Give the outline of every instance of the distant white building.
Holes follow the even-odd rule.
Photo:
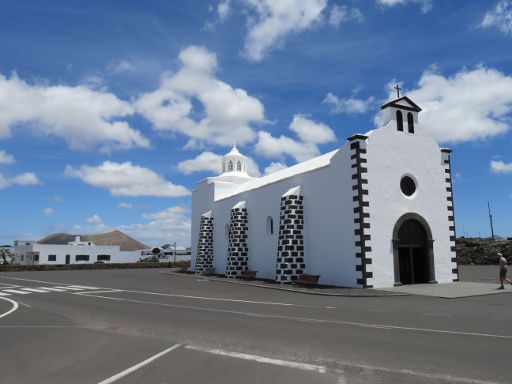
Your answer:
[[[75,236],[75,239],[64,244],[51,244],[41,243],[37,241],[15,240],[12,251],[16,256],[16,262],[25,265],[60,264],[89,264],[97,262],[106,263],[131,263],[139,261],[142,255],[142,250],[121,250],[121,245],[98,245],[90,240],[82,240],[80,236]]]
[[[290,283],[302,274],[320,275],[319,283],[350,287],[385,287],[402,284],[449,282],[459,279],[455,253],[455,231],[450,156],[451,150],[441,148],[418,124],[419,107],[407,97],[401,97],[382,106],[384,122],[382,128],[350,137],[339,149],[260,178],[250,177],[247,173],[247,159],[235,147],[223,158],[222,175],[202,180],[193,192],[192,209],[192,269],[199,272],[214,267],[217,272],[234,278],[247,269],[258,271],[258,277],[274,279],[279,282]]]
[[[184,249],[180,248],[175,249],[175,246],[172,244],[166,244],[160,247],[156,247],[161,251],[158,257],[160,262],[169,262],[190,261],[191,259],[191,249],[192,248],[188,247]],[[153,249],[149,249],[142,252],[143,257],[146,258],[154,256]]]

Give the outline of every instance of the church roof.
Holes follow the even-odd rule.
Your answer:
[[[405,96],[398,98],[387,103],[381,106],[381,109],[384,109],[388,107],[394,107],[402,109],[411,110],[416,112],[420,112],[422,109],[410,99],[406,96]]]
[[[340,150],[338,149],[330,152],[283,169],[262,177],[251,180],[242,184],[228,195],[224,196],[220,200],[231,197],[240,193],[251,190],[257,189],[270,184],[292,177],[296,175],[322,168],[329,165],[333,156]]]

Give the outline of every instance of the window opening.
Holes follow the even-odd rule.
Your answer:
[[[267,228],[267,233],[268,235],[272,235],[274,234],[274,230],[273,219],[270,215],[268,218],[267,216],[267,220],[266,224]]]
[[[399,131],[403,131],[403,119],[402,112],[398,110],[399,111],[396,111],[397,129]]]
[[[412,113],[409,112],[407,115],[408,125],[408,132],[414,134],[414,119]]]

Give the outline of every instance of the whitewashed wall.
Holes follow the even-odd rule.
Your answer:
[[[229,223],[231,208],[240,201],[245,200],[248,212],[249,228],[249,268],[258,271],[258,277],[275,279],[281,196],[289,189],[299,185],[304,199],[304,214],[305,220],[304,237],[306,273],[321,275],[320,282],[324,284],[331,284],[345,286],[355,286],[357,278],[355,268],[355,256],[352,187],[350,161],[350,153],[347,143],[331,160],[331,165],[304,173],[227,198],[221,199],[213,204],[214,230],[214,266],[219,274],[226,270],[228,240],[226,236],[226,227]],[[198,201],[201,197],[207,199],[211,194],[205,191],[201,194],[195,191],[193,197],[193,213],[192,244],[193,248],[192,263],[194,263],[196,253],[198,225],[201,214],[211,209],[212,204],[205,201]],[[266,223],[268,215],[274,219],[274,235],[267,234]]]
[[[217,181],[213,178],[202,182],[193,193],[192,216],[192,270],[194,268],[201,215],[211,210],[214,221],[214,266],[218,274],[226,271],[228,244],[225,227],[229,225],[231,207],[241,201],[245,201],[248,213],[249,233],[248,241],[249,253],[249,268],[258,271],[257,277],[275,279],[281,196],[289,189],[300,185],[304,201],[304,238],[306,273],[321,275],[319,283],[351,287],[357,286],[357,279],[361,277],[361,272],[356,272],[356,239],[355,234],[353,188],[354,182],[350,145],[347,141],[331,158],[330,162],[296,175],[285,178],[274,177],[274,182],[261,185],[257,184],[253,189],[230,196],[240,185]],[[369,136],[366,147],[367,171],[364,176],[368,181],[366,188],[369,192],[365,199],[370,205],[364,211],[370,213],[371,228],[364,234],[371,234],[371,239],[365,244],[373,249],[365,256],[372,259],[372,264],[367,264],[366,271],[374,274],[367,282],[375,287],[390,287],[395,283],[392,238],[393,230],[399,218],[405,213],[415,213],[423,217],[428,223],[434,237],[434,253],[435,277],[438,282],[451,282],[455,277],[451,270],[457,266],[451,261],[455,254],[451,250],[449,213],[447,209],[446,175],[443,156],[437,143],[420,129],[414,112],[415,134],[409,134],[404,121],[404,132],[397,132],[393,113],[388,113],[388,126],[372,131]],[[405,174],[412,175],[417,181],[417,193],[411,198],[404,197],[400,189],[400,180]],[[274,222],[274,235],[267,234],[267,219],[270,215]]]
[[[385,287],[394,285],[394,272],[392,238],[394,226],[400,217],[407,213],[416,213],[423,217],[430,227],[434,241],[435,278],[440,283],[453,281],[452,268],[457,267],[450,261],[455,255],[450,249],[450,236],[447,206],[446,176],[442,153],[437,143],[416,125],[414,134],[396,131],[396,121],[391,121],[389,125],[372,132],[367,142],[368,194],[371,227],[369,231],[371,238],[367,245],[371,246],[372,250],[368,255],[372,260],[372,264],[367,266],[367,271],[374,273],[370,283],[375,287]],[[405,175],[412,175],[417,182],[417,191],[411,198],[403,195],[400,188],[400,180]]]

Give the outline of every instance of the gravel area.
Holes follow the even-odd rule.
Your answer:
[[[499,284],[499,269],[498,265],[459,265],[459,275],[460,281],[467,282],[477,282],[494,283]],[[509,267],[508,279],[512,276],[512,266]]]

